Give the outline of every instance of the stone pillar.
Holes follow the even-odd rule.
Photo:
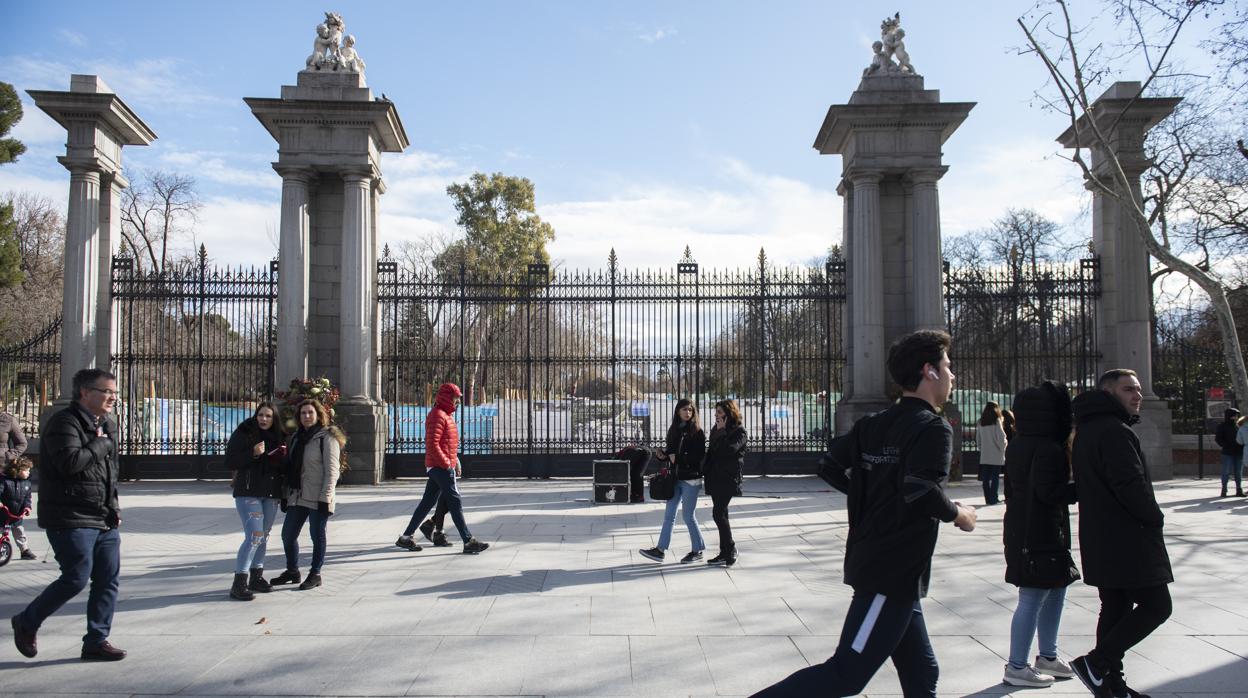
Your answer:
[[[831,106],[814,144],[821,154],[842,155],[842,179],[838,191],[846,201],[844,243],[848,289],[845,331],[849,378],[845,397],[837,404],[835,419],[837,433],[844,433],[857,418],[887,406],[898,390],[886,373],[887,348],[898,336],[919,329],[945,329],[942,289],[943,265],[940,254],[939,194],[936,184],[947,168],[942,164],[942,145],[972,110],[974,103],[944,103],[936,90],[925,90],[922,76],[881,71],[864,77],[848,103]]]
[[[246,98],[253,113],[278,143],[279,162],[274,167],[284,177],[280,259],[279,370],[311,376],[325,375],[338,386],[343,398],[337,403],[335,420],[348,436],[349,471],[343,476],[346,483],[377,483],[383,478],[387,423],[377,380],[376,200],[383,189],[380,164],[382,152],[402,152],[409,143],[394,103],[374,96],[359,72],[306,70],[299,73],[296,85],[282,86],[280,98]]]
[[[852,228],[863,233],[855,236],[847,261],[854,271],[847,294],[848,314],[852,330],[847,364],[850,372],[849,392],[844,405],[858,415],[877,411],[887,404],[884,399],[885,381],[884,304],[882,239],[880,235],[880,172],[857,172],[848,176],[853,197]]]
[[[157,135],[96,75],[71,75],[69,91],[28,90],[36,105],[67,130],[66,155],[57,159],[71,174],[64,257],[64,278],[61,371],[57,408],[77,397],[72,394],[72,374],[83,368],[110,368],[115,342],[111,294],[111,255],[120,235],[119,197],[127,183],[122,173],[122,148],[127,145],[148,145]]]
[[[942,255],[938,181],[944,170],[919,170],[911,173],[913,210],[912,232],[913,236],[912,276],[914,285],[913,312],[914,329],[928,329],[943,330],[947,328],[943,295],[943,259]]]
[[[1097,374],[1113,368],[1129,368],[1137,371],[1144,393],[1140,422],[1134,427],[1154,479],[1167,479],[1173,476],[1172,415],[1164,401],[1156,397],[1152,384],[1152,347],[1150,258],[1128,205],[1089,182],[1088,187],[1093,193],[1093,247],[1101,262],[1101,295],[1097,304],[1097,338],[1101,357],[1097,366]],[[1140,82],[1117,82],[1093,103],[1090,113],[1060,135],[1058,141],[1067,148],[1080,147],[1090,149],[1093,176],[1123,197],[1141,201],[1140,177],[1151,164],[1142,147],[1148,131],[1172,112],[1182,98],[1139,98]],[[1127,176],[1128,186],[1125,193],[1113,179],[1111,152]],[[1091,126],[1093,117],[1106,136],[1110,152],[1092,142]]]
[[[309,299],[309,268],[310,242],[309,187],[313,174],[309,168],[277,166],[276,170],[282,177],[282,189],[279,248],[276,386],[282,390],[292,378],[308,376],[308,349],[307,334]]]
[[[62,304],[62,341],[60,386],[59,397],[63,400],[73,400],[72,379],[77,369],[98,367],[96,329],[99,289],[99,227],[100,173],[89,165],[67,164],[71,174],[69,202],[64,258],[64,286]]]

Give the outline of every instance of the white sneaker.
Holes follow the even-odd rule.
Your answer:
[[[1019,669],[1014,668],[1007,662],[1004,669],[1003,683],[1014,686],[1033,687],[1049,687],[1055,680],[1053,676],[1040,673],[1029,664]]]
[[[1073,678],[1075,674],[1073,668],[1066,662],[1059,657],[1050,660],[1042,656],[1037,656],[1035,662],[1035,669],[1039,672],[1053,676],[1056,678]]]

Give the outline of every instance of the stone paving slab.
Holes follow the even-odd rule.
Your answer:
[[[41,628],[38,658],[20,658],[7,636],[0,651],[0,696],[648,696],[745,696],[808,664],[824,661],[836,645],[851,591],[839,581],[845,533],[844,498],[813,478],[750,478],[731,512],[742,560],[731,569],[677,563],[690,544],[679,520],[670,557],[659,565],[636,554],[656,542],[663,505],[592,505],[588,480],[465,481],[466,517],[475,534],[493,546],[481,556],[463,556],[457,546],[410,553],[392,546],[424,486],[416,481],[342,489],[337,514],[331,522],[323,588],[305,592],[285,587],[247,604],[226,596],[241,531],[226,485],[218,482],[124,483],[123,578],[112,640],[132,653],[120,664],[81,663],[76,656],[85,626],[85,594],[72,601]],[[1176,576],[1173,618],[1127,656],[1131,684],[1156,696],[1248,696],[1248,534],[1248,500],[1215,498],[1217,483],[1182,480],[1158,484]],[[945,526],[937,549],[932,591],[923,608],[941,666],[941,695],[1087,695],[1077,680],[1025,692],[1000,684],[1016,590],[1002,581],[1001,506],[981,509],[980,529],[969,535]],[[0,614],[13,615],[58,573],[54,561],[15,561],[0,569]],[[1098,604],[1095,589],[1076,583],[1069,589],[1059,649],[1068,657],[1084,652],[1093,641]],[[887,664],[865,689],[868,696],[899,695],[895,671]],[[704,500],[697,514],[713,555],[718,537]],[[954,497],[979,502],[977,482],[952,485]],[[276,534],[266,563],[270,569],[283,567]],[[30,526],[35,551],[47,554],[46,537]]]

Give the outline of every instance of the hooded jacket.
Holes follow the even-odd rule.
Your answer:
[[[715,496],[741,496],[742,471],[747,443],[747,433],[740,424],[722,430],[714,428],[711,431],[703,468],[704,484],[707,494]]]
[[[1074,477],[1078,494],[1080,551],[1085,582],[1092,586],[1119,589],[1145,588],[1170,583],[1173,577],[1162,533],[1164,516],[1156,501],[1151,481],[1138,438],[1129,425],[1133,420],[1123,405],[1110,392],[1091,390],[1078,396],[1073,402],[1076,430],[1072,453]]]
[[[254,416],[241,423],[231,436],[226,446],[225,463],[232,473],[232,488],[234,497],[279,498],[283,496],[281,460],[266,455],[283,444],[282,434],[275,429],[261,430]],[[254,445],[263,441],[265,453],[258,456],[253,455]]]
[[[1215,432],[1215,441],[1220,448],[1223,455],[1228,455],[1240,458],[1244,452],[1244,446],[1237,441],[1238,426],[1237,420],[1241,413],[1235,410],[1227,410],[1224,419],[1218,426]]]
[[[1028,567],[1025,549],[1035,553],[1065,553],[1071,546],[1068,505],[1076,502],[1076,489],[1070,478],[1070,468],[1065,445],[1071,431],[1073,418],[1070,397],[1065,387],[1047,381],[1043,386],[1028,388],[1018,393],[1012,404],[1016,419],[1016,437],[1009,442],[1005,458],[1005,486],[1004,542],[1006,565],[1005,581],[1016,586],[1036,588],[1060,588],[1075,581],[1076,576],[1067,574],[1059,578],[1040,578]]]
[[[425,443],[426,447],[425,468],[454,469],[458,463],[457,453],[459,442],[458,432],[453,416],[456,409],[454,400],[462,395],[460,388],[452,383],[445,383],[440,386],[436,396],[434,408],[427,415],[425,426]]]

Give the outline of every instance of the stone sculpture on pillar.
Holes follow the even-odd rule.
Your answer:
[[[365,63],[354,48],[356,41],[354,35],[345,35],[345,23],[339,14],[327,12],[325,22],[317,25],[312,54],[305,60],[305,70],[318,71],[339,71],[363,73],[365,69]]]
[[[847,104],[831,106],[813,146],[821,153],[842,155],[842,178],[837,190],[844,199],[844,239],[848,308],[845,331],[848,370],[845,393],[836,410],[836,429],[841,434],[859,417],[886,407],[896,389],[889,385],[885,364],[888,345],[898,336],[917,329],[945,329],[938,182],[947,169],[942,162],[942,145],[968,115],[974,103],[941,103],[938,91],[924,89],[924,78],[914,73],[901,42],[900,19],[898,15],[882,23],[882,39],[875,47],[875,59]]]
[[[381,153],[402,151],[410,144],[393,102],[376,98],[364,84],[363,67],[350,37],[336,53],[325,47],[320,63],[309,59],[309,68],[299,72],[296,86],[282,86],[280,98],[246,98],[253,113],[278,143],[279,160],[273,165],[283,181],[279,252],[277,367],[279,385],[293,378],[325,376],[339,386],[343,397],[336,407],[339,423],[347,434],[350,469],[344,477],[349,483],[376,483],[383,477],[386,436],[385,407],[379,399],[376,266],[377,258],[377,202],[385,190],[381,172]],[[334,48],[345,25],[340,17],[331,13],[324,24]]]
[[[62,349],[58,407],[73,399],[72,374],[83,368],[110,368],[116,345],[116,328],[112,318],[110,273],[112,252],[120,237],[120,195],[128,183],[122,174],[122,148],[127,145],[148,145],[157,136],[99,77],[92,75],[71,75],[69,91],[28,90],[36,105],[68,131],[66,154],[57,159],[71,174],[64,258],[64,288],[62,306]]]
[[[1165,480],[1173,475],[1172,415],[1165,402],[1155,395],[1152,384],[1152,349],[1150,257],[1135,228],[1136,219],[1119,200],[1089,183],[1088,188],[1093,191],[1092,245],[1101,265],[1101,293],[1097,302],[1098,373],[1113,368],[1130,368],[1137,372],[1143,392],[1140,423],[1134,426],[1153,477]],[[1141,200],[1140,178],[1151,164],[1143,148],[1147,132],[1175,109],[1182,98],[1140,97],[1140,82],[1117,82],[1093,103],[1089,113],[1057,138],[1065,148],[1091,148],[1091,172],[1121,196]],[[1096,118],[1114,152],[1112,157],[1091,140],[1089,118]],[[1115,158],[1131,183],[1129,192],[1120,192],[1110,171]]]

